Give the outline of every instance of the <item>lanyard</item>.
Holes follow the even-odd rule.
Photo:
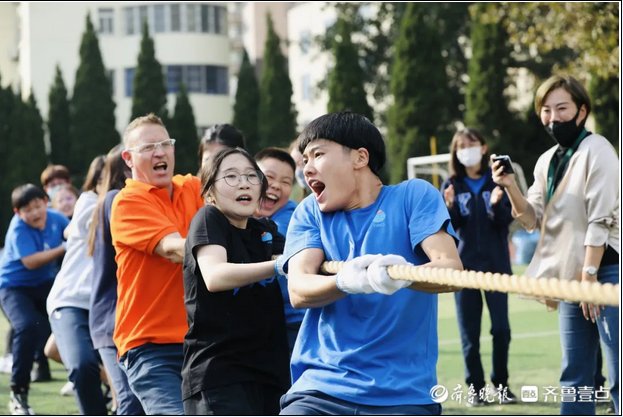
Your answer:
[[[551,160],[549,166],[547,178],[547,189],[546,202],[549,202],[559,182],[559,180],[567,166],[569,161],[579,146],[582,141],[589,133],[584,128],[574,143],[557,162],[554,154]]]

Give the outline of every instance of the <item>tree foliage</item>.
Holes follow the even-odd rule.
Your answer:
[[[13,146],[9,146],[6,152],[6,161],[8,168],[4,175],[3,180],[11,190],[20,184],[31,183],[39,185],[40,174],[47,165],[47,157],[45,153],[43,121],[32,92],[27,102],[23,102],[18,94],[15,95],[10,120],[9,142]]]
[[[176,172],[181,174],[196,173],[199,167],[197,157],[198,141],[197,130],[193,110],[184,84],[181,84],[179,93],[176,96],[176,101],[173,116],[168,125],[168,130],[171,137],[176,139],[175,148],[175,168]]]
[[[468,65],[468,74],[469,80],[466,87],[465,103],[466,107],[465,116],[465,124],[470,127],[478,129],[488,141],[490,147],[494,152],[501,153],[508,150],[505,144],[512,143],[512,139],[509,135],[514,124],[512,116],[508,109],[508,101],[504,95],[504,91],[508,84],[507,70],[509,66],[510,51],[508,45],[507,35],[501,21],[490,18],[482,19],[489,11],[491,16],[499,16],[491,11],[499,6],[495,3],[478,3],[471,6],[472,25],[470,35],[472,56]]]
[[[430,14],[426,4],[418,3],[409,3],[400,24],[400,33],[395,45],[390,87],[394,100],[388,115],[388,155],[391,182],[398,182],[406,177],[406,161],[407,157],[427,155],[430,153],[429,143],[431,137],[439,137],[446,134],[451,121],[449,114],[450,101],[445,90],[448,83],[440,41],[437,35],[438,23],[434,15]]]
[[[76,73],[74,90],[70,104],[71,130],[71,145],[69,150],[70,162],[68,167],[73,176],[80,177],[85,175],[90,163],[95,156],[106,153],[114,146],[119,143],[119,135],[115,128],[115,104],[112,98],[111,86],[106,74],[99,47],[98,39],[95,32],[89,14],[86,18],[86,28],[81,40],[80,51],[80,63]]]
[[[49,102],[48,119],[47,123],[51,148],[50,158],[52,163],[68,166],[70,163],[70,157],[67,151],[70,147],[71,142],[70,135],[70,108],[69,104],[68,93],[63,80],[61,70],[57,64],[53,85],[50,89],[48,98]]]
[[[337,35],[333,41],[332,51],[335,63],[328,76],[328,91],[329,95],[328,108],[328,112],[335,112],[347,110],[366,116],[370,120],[374,121],[372,109],[367,101],[366,94],[364,87],[364,75],[359,62],[358,52],[351,40],[351,34],[352,30],[351,25],[345,17],[339,16],[336,24]]]
[[[616,147],[618,147],[619,131],[620,122],[619,103],[620,99],[619,94],[619,77],[611,76],[605,79],[595,75],[591,80],[589,86],[589,91],[592,102],[592,109],[591,113],[594,117],[596,126],[596,132],[604,136]]]
[[[259,88],[254,66],[250,62],[246,49],[243,51],[242,60],[238,75],[238,80],[233,111],[233,125],[244,134],[247,147],[253,152],[261,150],[258,143],[258,120],[259,96]]]
[[[595,2],[523,3],[503,2],[498,12],[508,16],[504,21],[512,43],[517,51],[523,51],[525,55],[538,62],[542,56],[558,49],[569,49],[576,56],[568,63],[563,63],[555,66],[555,71],[560,69],[579,74],[590,73],[605,79],[619,74],[619,2]]]
[[[390,82],[396,42],[400,28],[400,22],[409,3],[385,2],[379,3],[361,2],[359,3],[332,3],[328,6],[334,9],[338,18],[345,18],[351,25],[353,43],[358,51],[364,78],[365,88],[377,104],[373,106],[376,111],[377,121],[384,126],[386,122],[386,113],[382,111],[390,96]],[[464,76],[466,69],[466,61],[461,43],[465,38],[468,22],[467,8],[470,3],[425,3],[426,12],[437,24],[436,36],[441,44],[441,53],[445,60],[448,85],[444,87],[450,104],[448,109],[452,119],[458,120],[462,119]],[[335,24],[328,28],[325,34],[319,36],[315,39],[322,51],[330,51],[339,27]],[[326,88],[326,82],[322,81],[319,85],[320,90]],[[364,12],[365,8],[374,8],[374,13]]]
[[[150,35],[147,21],[143,21],[142,36],[140,50],[136,70],[134,75],[132,97],[132,108],[130,121],[137,117],[152,113],[158,115],[166,125],[168,115],[167,108],[167,93],[161,65],[156,58],[154,42]]]
[[[13,185],[6,180],[7,174],[12,169],[11,162],[8,158],[8,152],[10,147],[11,117],[16,100],[10,87],[3,88],[1,76],[0,79],[0,161],[4,161],[0,165],[0,203],[0,247],[4,245],[4,240],[6,231],[13,213],[11,207],[11,197],[10,195]]]
[[[286,147],[296,136],[296,111],[292,102],[292,86],[289,75],[286,59],[280,48],[280,40],[274,29],[271,16],[267,13],[267,36],[263,58],[263,68],[260,83],[260,104],[258,112],[258,125],[259,139],[258,144],[260,149],[269,146],[277,146]]]

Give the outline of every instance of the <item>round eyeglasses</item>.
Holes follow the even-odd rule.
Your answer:
[[[154,152],[157,148],[161,148],[166,151],[171,148],[175,145],[176,139],[166,139],[160,142],[152,143],[147,143],[135,146],[136,147],[128,148],[126,149],[131,152],[144,153],[149,153]]]
[[[249,184],[253,185],[257,185],[261,184],[262,180],[262,174],[258,172],[254,171],[247,174],[230,173],[220,178],[215,181],[224,180],[226,184],[232,187],[238,186],[241,182],[243,177]]]

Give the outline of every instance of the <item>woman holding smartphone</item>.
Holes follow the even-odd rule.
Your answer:
[[[534,181],[525,198],[517,185],[513,174],[505,174],[499,162],[493,163],[493,181],[504,187],[512,205],[512,214],[526,230],[540,229],[541,237],[525,274],[533,278],[556,277],[560,279],[619,284],[619,236],[619,160],[613,147],[604,136],[586,131],[585,124],[591,109],[591,102],[585,87],[573,77],[555,75],[546,80],[537,90],[535,96],[535,110],[548,134],[555,140],[556,144],[539,157],[534,170]],[[583,401],[581,388],[592,387],[596,393],[599,388],[593,387],[597,352],[601,340],[605,355],[610,393],[615,409],[615,414],[619,414],[619,307],[546,300],[547,305],[552,308],[558,307],[562,355],[560,387],[568,387],[570,392],[561,403],[561,414],[582,415],[595,414],[595,401]]]
[[[512,220],[510,204],[502,189],[493,182],[488,162],[488,149],[484,138],[476,129],[465,128],[456,132],[451,143],[450,177],[444,182],[441,189],[454,227],[460,239],[459,254],[465,269],[486,272],[511,274],[511,267],[508,246],[508,229]],[[504,293],[469,289],[463,289],[455,293],[455,301],[463,352],[467,385],[474,390],[465,405],[473,407],[488,403],[509,404],[518,402],[508,387],[508,356],[511,334],[508,316],[508,295]],[[493,338],[491,386],[488,392],[480,355],[480,341],[483,298],[487,305],[491,321],[490,332]]]

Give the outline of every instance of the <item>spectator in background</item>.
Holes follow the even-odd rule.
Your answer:
[[[300,201],[308,195],[309,195],[311,191],[308,185],[305,180],[304,171],[303,155],[301,153],[298,148],[298,140],[296,139],[290,143],[288,150],[292,158],[295,162],[295,173],[296,187],[297,189],[293,191],[296,201]]]
[[[524,197],[512,173],[506,173],[499,162],[493,162],[493,180],[505,189],[512,205],[512,214],[526,230],[540,229],[541,236],[534,255],[525,273],[529,277],[557,277],[562,280],[575,280],[584,282],[619,283],[620,242],[619,238],[620,206],[619,161],[616,151],[605,137],[586,131],[585,124],[591,110],[591,100],[584,86],[574,78],[566,75],[554,75],[541,84],[536,91],[534,103],[535,110],[545,130],[557,144],[541,155],[534,168],[534,182]],[[592,387],[595,381],[597,351],[601,342],[607,368],[609,387],[616,414],[620,414],[619,401],[619,329],[619,307],[545,300],[550,308],[558,307],[562,355],[562,369],[560,385],[574,390],[561,403],[561,414],[584,415],[595,414],[595,401],[582,401],[582,387]]]
[[[237,148],[235,147],[245,148],[245,139],[243,134],[236,128],[229,124],[216,124],[206,130],[204,136],[201,138],[198,153],[200,164],[200,169],[209,160],[210,156],[222,149],[227,148]]]
[[[146,414],[184,414],[181,391],[183,352],[182,346],[188,327],[184,305],[184,290],[182,276],[185,237],[194,214],[204,205],[200,195],[200,180],[192,175],[173,175],[175,161],[174,144],[161,120],[153,114],[133,119],[124,132],[122,157],[132,172],[132,177],[114,199],[111,211],[111,233],[117,261],[118,295],[113,339],[118,349],[119,361],[133,391],[139,399]]]
[[[60,186],[66,184],[71,184],[71,177],[68,168],[63,165],[57,165],[50,164],[42,171],[40,179],[42,187],[49,197],[50,203],[59,187]]]
[[[450,176],[440,187],[454,227],[460,239],[459,254],[465,269],[477,271],[508,274],[512,274],[508,244],[509,225],[513,221],[510,204],[502,189],[493,182],[489,165],[488,149],[484,138],[476,129],[464,128],[455,133],[450,146],[451,158],[448,165]],[[473,387],[475,395],[467,399],[466,406],[480,406],[490,402],[506,404],[516,403],[517,399],[508,387],[508,360],[511,332],[508,316],[508,294],[474,289],[461,289],[454,294],[465,367],[465,380],[468,386]],[[487,393],[485,377],[480,354],[480,343],[483,302],[483,295],[489,311],[493,349],[491,379],[494,389]]]
[[[28,403],[28,396],[31,371],[36,351],[43,358],[43,347],[50,333],[50,328],[46,313],[46,300],[57,270],[51,265],[66,252],[62,234],[69,222],[63,215],[47,208],[48,196],[42,189],[31,184],[25,184],[14,189],[11,196],[14,213],[5,238],[5,245],[0,262],[0,302],[13,330],[13,363],[10,387],[10,399],[9,406],[11,414],[30,415],[34,414]]]
[[[256,162],[266,178],[268,183],[266,195],[261,201],[255,217],[268,217],[277,224],[279,233],[286,236],[291,217],[297,204],[290,199],[294,180],[295,162],[287,151],[279,148],[270,147],[261,150],[255,156]],[[290,354],[291,354],[305,313],[305,309],[294,309],[290,302],[286,276],[281,274],[278,278],[282,294]]]
[[[143,408],[129,386],[126,375],[121,369],[117,361],[117,350],[113,341],[113,336],[117,296],[117,265],[115,261],[115,252],[110,231],[110,214],[113,201],[120,189],[124,187],[126,178],[131,177],[131,172],[121,156],[123,145],[117,145],[108,153],[102,174],[101,188],[98,197],[97,206],[94,212],[89,226],[88,247],[88,255],[93,256],[93,276],[92,289],[89,301],[89,327],[93,346],[99,353],[109,378],[116,402],[116,415],[140,415],[144,414]]]
[[[93,258],[87,255],[87,239],[89,226],[96,206],[98,189],[105,158],[102,154],[91,162],[83,188],[83,191],[75,205],[75,213],[67,229],[67,250],[47,300],[47,310],[53,334],[63,364],[68,372],[68,378],[74,385],[77,402],[81,415],[107,415],[106,402],[100,385],[100,360],[91,340],[88,327],[89,313],[89,298],[92,291],[93,267]],[[64,189],[60,189],[55,197],[60,196]]]
[[[60,212],[70,219],[73,217],[74,209],[77,201],[80,194],[78,190],[70,184],[63,184],[56,187],[53,193],[53,196],[51,200],[51,207]]]

